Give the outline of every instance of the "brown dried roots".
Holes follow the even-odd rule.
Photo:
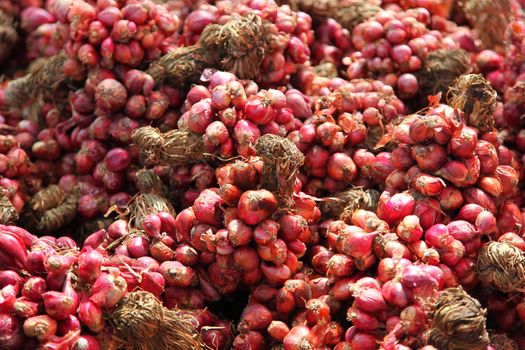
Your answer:
[[[329,0],[278,0],[277,2],[282,5],[289,5],[292,10],[297,11],[301,11],[309,14],[315,21],[323,21],[329,18],[333,18],[345,28],[351,32],[356,25],[365,21],[375,15],[381,8],[370,1],[360,0],[347,1]]]
[[[30,73],[20,78],[10,81],[7,85],[5,92],[4,103],[10,107],[17,108],[26,104],[28,100],[32,100],[42,95],[52,96],[55,90],[67,79],[63,71],[63,67],[66,57],[65,53],[62,52],[39,62],[41,63],[32,67]]]
[[[353,28],[359,24],[364,22],[375,15],[375,14],[381,10],[381,7],[368,1],[364,0],[359,0],[352,3],[339,7],[336,11],[334,15],[334,19],[341,24],[342,27],[348,29],[352,33]]]
[[[132,200],[129,205],[130,217],[130,222],[132,226],[141,229],[142,227],[142,221],[145,216],[152,213],[165,212],[171,213],[175,217],[176,213],[171,203],[167,197],[166,190],[160,178],[155,173],[153,170],[148,170],[144,169],[137,172],[137,185],[139,192]]]
[[[338,218],[348,223],[349,223],[355,210],[360,209],[375,212],[379,201],[380,193],[379,191],[372,189],[363,190],[362,188],[354,188],[336,194],[332,196],[323,198],[320,204],[321,211],[324,217],[331,218]]]
[[[204,349],[198,340],[197,320],[192,316],[179,310],[165,308],[159,300],[151,293],[142,291],[130,292],[110,316],[110,322],[113,328],[115,337],[122,344],[122,348],[133,350],[147,350],[170,349],[175,350]]]
[[[459,77],[452,87],[451,86],[447,94],[447,103],[451,106],[465,112],[469,120],[468,124],[479,129],[480,131],[484,132],[492,130],[495,122],[493,114],[496,109],[497,103],[497,94],[488,81],[480,74],[466,74]]]
[[[215,24],[207,26],[200,37],[199,44],[204,47],[217,47],[224,52],[221,56],[218,68],[232,73],[241,79],[256,79],[259,75],[259,67],[268,48],[271,37],[271,33],[267,24],[262,20],[260,16],[254,14],[250,14],[242,17],[232,17],[232,19],[223,25],[219,25]]]
[[[180,47],[175,50],[168,53],[152,63],[146,72],[154,79],[157,84],[161,84],[165,80],[171,85],[179,87],[198,82],[201,75],[205,68],[216,67],[220,57],[220,52],[216,49],[195,45],[187,47]]]
[[[486,328],[486,310],[482,309],[480,303],[475,299],[470,296],[461,288],[450,288],[441,292],[431,316],[431,328],[426,332],[427,344],[431,345],[441,350],[486,350],[489,343],[489,337]]]
[[[18,220],[19,216],[18,213],[7,196],[5,195],[3,191],[0,191],[0,224],[11,224]]]
[[[510,244],[502,242],[492,242],[479,249],[476,265],[477,276],[480,281],[491,288],[505,292],[521,292],[525,291],[525,254],[518,248]]]
[[[260,136],[255,145],[256,151],[263,161],[262,180],[262,187],[276,194],[285,205],[289,206],[293,205],[293,201],[292,197],[299,168],[304,164],[304,155],[290,139],[271,134]]]
[[[223,25],[215,24],[207,26],[201,35],[197,44],[189,47],[181,47],[165,55],[151,65],[147,71],[153,78],[157,84],[162,83],[165,79],[172,85],[181,87],[198,81],[205,68],[214,68],[229,71],[241,79],[253,79],[258,77],[260,64],[268,48],[272,37],[268,26],[258,15],[250,14],[244,16],[235,16]]]
[[[502,333],[497,333],[489,332],[490,344],[495,350],[518,350],[518,346],[516,342],[508,337],[507,336],[506,334]]]
[[[423,66],[418,72],[419,94],[424,103],[427,104],[426,98],[439,93],[446,94],[448,90],[459,77],[470,72],[470,59],[468,53],[461,49],[442,49],[431,52],[424,61]]]
[[[204,156],[205,148],[201,135],[185,130],[172,130],[162,134],[158,129],[148,126],[136,129],[132,134],[132,140],[139,150],[142,161],[147,165],[157,165],[161,164],[168,165],[186,165],[196,163],[203,160]]]
[[[29,228],[33,229],[37,232],[44,233],[50,233],[71,223],[77,214],[77,206],[80,195],[79,190],[75,188],[72,192],[67,192],[57,185],[51,185],[46,188],[39,191],[33,197],[27,204],[22,216],[22,222]]]
[[[17,110],[21,113],[23,118],[33,120],[39,122],[39,111],[44,101],[49,101],[54,103],[57,108],[64,109],[67,104],[67,94],[69,90],[65,85],[68,81],[63,71],[63,65],[66,58],[65,54],[62,52],[54,56],[40,60],[30,66],[29,73],[22,77],[12,80],[7,84],[4,97],[4,106],[6,109]]]
[[[504,50],[505,31],[512,17],[512,6],[510,0],[463,0],[463,10],[467,19],[473,27],[484,48],[489,49]]]
[[[0,11],[0,64],[2,64],[9,56],[14,45],[18,39],[18,34],[14,26],[13,19],[8,15],[1,10]]]

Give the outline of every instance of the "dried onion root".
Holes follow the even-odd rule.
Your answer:
[[[221,56],[218,68],[233,73],[240,79],[256,79],[259,75],[259,67],[269,46],[272,36],[267,24],[258,15],[251,14],[241,17],[234,17],[223,25],[212,24],[206,27],[199,40],[199,44],[204,47],[217,47],[224,52]]]
[[[354,211],[358,209],[362,209],[375,212],[379,201],[380,193],[379,191],[372,189],[364,190],[360,188],[356,188],[348,190],[336,194],[332,196],[323,198],[320,204],[321,211],[324,217],[331,218],[338,218],[348,223],[349,223]]]
[[[525,254],[518,248],[510,244],[502,242],[492,242],[479,249],[476,264],[477,277],[481,282],[490,287],[503,292],[510,292],[525,291]]]
[[[5,195],[3,191],[0,191],[0,224],[11,224],[18,220],[19,216],[18,213],[7,196]]]
[[[497,333],[489,332],[490,345],[496,350],[518,350],[518,346],[516,342],[508,337],[506,334],[502,333]]]
[[[128,294],[121,302],[110,316],[110,322],[114,330],[114,334],[123,349],[142,350],[170,349],[174,350],[203,349],[198,339],[197,320],[193,317],[179,310],[165,308],[159,300],[151,292],[137,291]]]
[[[441,292],[432,312],[430,329],[426,332],[427,343],[441,350],[473,350],[477,349],[482,350],[486,350],[489,343],[489,337],[486,327],[486,310],[482,309],[480,303],[475,299],[470,296],[460,287],[458,288],[449,288]]]
[[[171,213],[173,217],[177,216],[175,210],[167,197],[166,190],[163,185],[161,179],[155,174],[153,170],[142,169],[137,174],[137,187],[139,192],[133,199],[129,205],[130,217],[130,222],[133,227],[141,229],[142,227],[142,221],[145,216],[152,213],[165,212]]]
[[[1,10],[0,11],[0,64],[2,64],[9,56],[14,45],[18,39],[18,34],[14,26],[13,19],[8,15]]]
[[[304,164],[304,156],[294,143],[287,138],[283,138],[278,135],[269,134],[259,137],[255,145],[256,151],[263,161],[262,180],[262,187],[276,194],[285,206],[290,206],[294,204],[292,198],[299,168]]]
[[[178,166],[196,163],[203,160],[205,148],[201,135],[185,130],[172,130],[162,134],[158,129],[148,126],[136,129],[133,133],[132,138],[133,142],[139,150],[142,161],[147,165],[159,165],[161,164]]]
[[[8,83],[5,91],[4,104],[9,107],[16,108],[27,104],[27,100],[33,100],[43,95],[52,96],[57,89],[66,79],[66,77],[63,71],[63,67],[66,57],[65,53],[62,52],[47,59],[39,61],[39,63],[31,67],[30,73],[20,78],[13,80]]]
[[[69,90],[65,85],[68,81],[63,71],[63,65],[67,56],[62,52],[54,56],[44,59],[34,61],[28,69],[29,73],[22,77],[9,81],[6,87],[4,97],[4,108],[8,110],[15,110],[20,111],[22,118],[39,122],[39,113],[44,101],[50,101],[61,111],[65,110],[68,102],[67,97]]]
[[[504,43],[505,31],[509,23],[512,16],[512,6],[510,0],[465,0],[463,3],[463,10],[467,19],[472,25],[483,45],[487,49],[504,49]]]
[[[77,188],[70,192],[65,192],[62,188],[57,185],[52,185],[37,192],[28,203],[22,215],[22,222],[28,227],[33,229],[38,232],[45,233],[50,233],[71,223],[74,219],[77,213],[77,206],[80,195]]]
[[[418,73],[418,80],[420,88],[419,92],[420,98],[425,105],[428,103],[427,98],[429,96],[435,95],[439,93],[446,94],[448,90],[461,75],[469,73],[471,64],[469,56],[467,52],[461,49],[440,49],[429,53],[427,59],[423,61],[423,66]]]
[[[480,74],[466,74],[459,77],[447,94],[447,103],[451,106],[465,112],[469,120],[468,124],[484,132],[492,130],[495,122],[493,114],[496,109],[497,103],[497,94],[488,81]]]
[[[204,69],[210,67],[215,67],[219,59],[219,51],[194,45],[189,47],[181,47],[164,55],[156,61],[152,63],[147,72],[155,81],[158,85],[165,81],[174,86],[182,87],[190,83],[198,82],[201,75]]]
[[[335,0],[278,0],[277,2],[282,5],[289,5],[292,10],[297,11],[301,11],[309,14],[315,21],[322,21],[328,18],[333,18],[344,28],[351,32],[355,26],[367,20],[372,17],[382,9],[379,6],[370,2],[371,1],[358,0],[342,2]]]
[[[172,85],[181,87],[198,81],[205,68],[214,68],[229,71],[241,79],[253,79],[259,76],[259,67],[268,48],[271,37],[267,24],[257,15],[249,14],[245,16],[234,16],[226,23],[222,25],[215,24],[207,26],[202,33],[197,44],[172,51],[151,64],[147,71],[153,78],[158,85],[165,80]]]

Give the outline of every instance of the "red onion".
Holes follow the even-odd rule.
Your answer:
[[[159,271],[163,276],[165,280],[167,285],[172,286],[183,287],[187,287],[195,283],[196,276],[192,269],[183,265],[177,261],[164,261],[160,266]]]
[[[259,190],[257,191],[247,191],[242,194],[239,200],[238,211],[239,218],[249,225],[256,225],[264,220],[274,212],[277,207],[277,201],[274,195],[270,192],[266,190]]]
[[[193,210],[195,217],[200,221],[212,225],[220,225],[219,216],[219,207],[222,201],[221,197],[215,192],[208,189],[203,191],[195,201],[193,205]]]
[[[269,335],[275,340],[279,342],[283,342],[285,337],[289,332],[290,331],[288,327],[285,322],[273,320],[270,324],[267,329]]]
[[[326,303],[319,299],[309,299],[306,305],[306,318],[310,324],[318,324],[323,325],[328,324],[331,320],[331,316],[330,307]]]
[[[11,270],[2,270],[4,271],[0,271],[0,288],[2,288],[8,285],[10,285],[14,286],[16,290],[19,290],[23,282],[23,278],[17,273]]]
[[[125,294],[127,288],[127,284],[123,277],[122,277],[115,271],[113,270],[108,273],[104,272],[98,277],[92,287],[90,298],[94,303],[102,307],[109,308],[115,306],[122,298]]]
[[[239,325],[239,330],[244,332],[251,330],[258,330],[267,328],[270,324],[272,320],[272,316],[270,312],[267,308],[260,304],[251,304],[244,308]]]
[[[378,329],[381,325],[377,318],[371,314],[367,313],[356,307],[350,307],[347,312],[347,319],[352,322],[353,326],[360,330],[367,331],[372,331]]]
[[[478,233],[476,229],[473,225],[466,221],[460,220],[456,220],[448,224],[447,227],[449,234],[455,238],[463,242],[467,241],[475,237]]]
[[[77,271],[78,277],[88,283],[94,282],[99,275],[102,264],[103,257],[101,253],[89,246],[86,246],[80,253],[78,260],[78,266]]]
[[[399,238],[407,242],[414,242],[420,240],[423,234],[423,229],[420,224],[420,221],[418,217],[414,215],[408,215],[401,221],[397,227],[396,232]]]
[[[395,222],[400,220],[406,216],[412,214],[413,209],[415,204],[415,200],[410,194],[406,192],[394,194],[392,197],[388,192],[383,192],[381,195],[378,207],[377,212],[378,217],[386,221],[390,225],[394,224]]]
[[[340,181],[350,182],[356,178],[357,174],[357,169],[351,157],[344,153],[335,153],[330,156],[327,163],[327,167],[328,175],[334,179]]]
[[[116,112],[125,106],[127,98],[127,94],[126,89],[121,83],[113,79],[105,79],[98,84],[95,91],[95,96],[96,106],[103,111],[111,113],[112,112]]]
[[[57,328],[57,323],[54,319],[47,315],[38,315],[25,320],[23,326],[23,330],[26,336],[31,337],[36,337],[38,340],[43,341],[49,340],[51,338],[55,335]]]
[[[89,299],[87,295],[83,295],[82,294],[78,311],[78,317],[81,323],[85,326],[91,331],[96,333],[101,332],[104,328],[104,317],[103,312],[101,307],[97,305]]]
[[[77,292],[72,288],[71,283],[71,275],[68,276],[64,285],[63,292],[49,291],[41,295],[42,296],[47,314],[58,320],[64,320],[75,313],[78,307],[79,303],[79,298]]]
[[[310,340],[311,335],[309,327],[303,326],[294,326],[286,336],[283,341],[284,347],[285,350],[295,350],[312,348]]]
[[[3,313],[11,311],[16,300],[17,292],[17,288],[14,287],[16,286],[11,285],[7,285],[0,290],[0,312]]]

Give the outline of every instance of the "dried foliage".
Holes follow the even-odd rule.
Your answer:
[[[123,349],[136,350],[152,350],[163,349],[182,350],[193,349],[198,350],[203,348],[198,339],[197,320],[192,316],[179,310],[165,308],[159,300],[151,293],[142,291],[130,292],[110,316],[110,322],[114,331],[114,336],[118,341]]]
[[[44,233],[51,233],[67,225],[73,221],[77,213],[77,206],[80,195],[79,190],[75,189],[70,192],[65,192],[62,188],[57,185],[52,185],[37,192],[27,204],[22,215],[22,223],[37,232]]]
[[[480,74],[466,74],[459,77],[452,87],[451,86],[447,94],[447,103],[451,106],[465,112],[468,118],[468,124],[484,132],[492,130],[495,122],[493,114],[496,109],[497,103],[497,94],[488,81]]]
[[[19,216],[18,213],[7,196],[5,195],[3,191],[0,191],[0,224],[11,224],[18,220]]]
[[[471,24],[476,32],[485,49],[489,49],[504,50],[504,45],[505,31],[512,17],[512,5],[510,0],[463,0],[463,10],[467,19]]]
[[[203,160],[205,149],[202,136],[187,130],[172,130],[162,134],[158,129],[148,126],[136,129],[133,133],[132,138],[133,142],[139,150],[142,161],[147,165],[184,165],[196,163]]]
[[[329,18],[333,18],[342,25],[342,27],[347,29],[351,32],[356,25],[365,21],[373,16],[382,9],[372,1],[358,0],[349,0],[345,1],[331,0],[278,0],[278,4],[289,5],[292,10],[297,11],[301,11],[309,14],[315,21],[323,21]]]
[[[486,312],[477,300],[468,295],[461,287],[457,288],[450,288],[442,291],[435,305],[431,317],[431,328],[426,332],[427,343],[441,350],[486,350],[489,343],[489,337],[486,327]]]
[[[476,265],[478,279],[487,286],[505,292],[521,292],[525,291],[525,254],[519,249],[511,244],[500,242],[492,242],[479,249]]]
[[[323,198],[320,204],[321,211],[324,217],[329,218],[338,218],[348,223],[349,223],[353,214],[357,209],[361,209],[375,212],[379,202],[380,192],[376,190],[372,189],[363,190],[362,188],[354,188],[336,194],[332,196]]]
[[[260,136],[255,145],[256,151],[263,161],[262,180],[262,187],[276,194],[285,206],[290,206],[294,204],[292,198],[299,168],[304,164],[304,155],[290,139],[271,134]]]

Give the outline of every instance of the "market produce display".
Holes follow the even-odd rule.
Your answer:
[[[525,2],[520,0],[198,0],[4,0],[0,5],[0,350],[196,349],[271,350],[525,350],[525,118]]]

